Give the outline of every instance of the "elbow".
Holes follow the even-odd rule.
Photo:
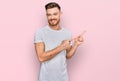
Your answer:
[[[66,56],[67,59],[71,59],[72,56]]]
[[[39,57],[38,55],[39,62],[44,62],[50,60],[48,58],[44,56],[46,54],[39,54]]]
[[[44,62],[45,61],[45,57],[44,59],[43,54],[38,54],[37,53],[39,62]]]
[[[41,57],[39,57],[39,62],[44,62],[45,60]]]
[[[39,59],[39,62],[44,62],[43,59]]]

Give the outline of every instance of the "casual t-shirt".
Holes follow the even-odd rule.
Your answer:
[[[68,81],[67,65],[66,60],[66,50],[64,50],[62,51],[50,60],[43,62],[42,61],[40,67],[39,80],[37,81]],[[62,29],[60,30],[54,30],[49,27],[49,25],[48,25],[44,27],[39,29],[35,32],[34,41],[34,43],[43,42],[44,42],[45,46],[45,51],[51,50],[55,48],[61,44],[63,40],[71,39],[72,33],[68,30],[67,29],[62,27]]]

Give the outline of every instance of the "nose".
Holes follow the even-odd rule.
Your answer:
[[[51,16],[51,19],[54,19],[54,16]]]

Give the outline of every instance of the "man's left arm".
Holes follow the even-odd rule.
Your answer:
[[[72,46],[71,46],[67,49],[66,50],[66,58],[69,59],[74,55],[78,47],[76,44]]]

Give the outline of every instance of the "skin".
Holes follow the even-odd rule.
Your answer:
[[[57,47],[53,49],[46,51],[45,50],[45,46],[44,42],[35,43],[35,47],[36,53],[38,57],[40,62],[43,62],[51,60],[51,59],[61,52],[61,51],[66,50],[66,54],[67,52],[66,57],[67,59],[71,58],[75,53],[76,49],[77,51],[78,46],[79,46],[83,43],[83,39],[82,35],[77,36],[76,38],[69,40],[65,40]],[[59,22],[60,22],[60,18],[62,14],[62,12],[56,7],[52,8],[46,10],[46,14],[50,28],[54,30],[60,30],[61,28]],[[71,40],[74,40],[75,41],[74,45],[71,46],[70,43]]]

